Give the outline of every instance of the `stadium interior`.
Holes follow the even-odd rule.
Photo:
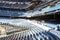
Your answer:
[[[0,0],[0,40],[60,40],[60,0]]]

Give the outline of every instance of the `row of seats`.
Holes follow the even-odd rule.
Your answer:
[[[16,17],[20,16],[24,14],[23,12],[16,11],[12,11],[4,10],[0,10],[0,16],[11,16]]]
[[[55,37],[56,40],[58,39],[58,40],[60,40],[60,31],[57,30],[50,30],[48,33],[48,34],[51,34],[52,36]],[[55,36],[54,36],[55,35]]]
[[[8,23],[0,23],[1,26],[5,29],[6,33],[11,32],[13,32],[19,30],[21,28],[16,29],[18,28],[16,28],[17,26],[12,25]]]
[[[43,25],[52,29],[56,30],[60,30],[60,28],[59,24],[53,24],[45,22],[37,21],[35,22],[38,24]]]
[[[37,10],[32,12],[31,11],[29,15],[28,12],[23,16],[28,16],[26,17],[34,15],[32,16],[39,16],[37,15],[41,16],[40,15],[52,14],[52,13],[59,12],[60,10],[60,3],[56,1],[58,3],[54,4],[55,6],[50,7],[48,6],[46,7],[41,10]]]
[[[27,23],[27,21],[22,21],[19,23],[20,26],[22,24],[22,27],[25,27],[25,28],[31,28],[28,30],[23,32],[18,32],[18,33],[12,34],[7,36],[7,37],[2,37],[2,38],[0,38],[0,40],[59,40],[59,36],[56,35],[54,34],[52,32],[54,32],[54,31],[51,32],[51,30],[47,31],[44,30],[45,30],[38,27],[38,26],[33,25],[31,23]],[[6,24],[6,23],[0,23],[0,24],[6,24],[6,25],[10,25],[10,24]],[[14,24],[14,22],[17,22],[17,20],[12,23]],[[14,25],[14,27],[17,27]],[[58,33],[58,32],[55,32],[55,33]],[[24,22],[24,24],[22,24]],[[7,21],[7,20],[6,20]],[[22,23],[21,22],[22,22]],[[16,24],[16,23],[15,23]],[[12,26],[12,25],[11,25]],[[59,33],[60,34],[60,33]]]
[[[37,23],[43,25],[47,27],[51,27],[52,29],[50,30],[48,30],[50,31],[46,33],[49,34],[54,37],[55,37],[55,40],[60,40],[60,27],[58,23],[58,25],[54,24],[47,23],[43,22],[37,21]],[[54,28],[55,29],[53,29],[53,28]]]
[[[6,1],[17,2],[15,1],[22,2],[29,2],[33,0],[0,0],[2,1]]]
[[[0,10],[0,13],[1,13],[0,16],[2,15],[2,16],[13,16],[13,17],[19,17],[21,15],[29,17],[28,16],[33,16],[37,14],[37,15],[40,14],[40,15],[44,15],[45,14],[45,12],[50,12],[51,11],[57,10],[60,9],[59,5],[60,6],[60,4],[56,4],[56,6],[47,9],[47,7],[45,7],[45,6],[50,5],[50,3],[44,6],[43,7],[45,7],[41,12],[40,10],[34,11],[34,12],[30,12],[30,14],[27,13],[26,15],[26,11],[25,14],[23,15],[24,14],[16,11],[6,11],[6,10]],[[5,4],[6,6],[9,6],[9,7],[12,5],[13,7],[12,8],[16,6],[16,7],[19,6],[19,4],[13,4],[13,5],[12,4],[10,5],[10,4]],[[2,3],[0,4],[1,5],[1,8],[4,3]],[[54,2],[57,2],[57,1],[54,1]],[[47,10],[44,10],[46,8]],[[15,5],[15,6],[13,6],[13,5]],[[40,7],[37,7],[40,8]],[[22,5],[20,7],[22,6]],[[25,4],[24,4],[25,5]],[[42,7],[42,6],[41,6]],[[3,11],[3,12],[2,12]],[[49,14],[49,13],[48,14]],[[50,13],[51,14],[51,13]]]
[[[8,26],[17,27],[18,26],[18,27],[20,26],[24,28],[32,28],[32,27],[34,28],[34,27],[38,27],[32,23],[29,23],[28,21],[25,21],[23,20],[23,22],[22,22],[22,20],[19,21],[19,20],[16,21],[16,20],[14,21],[13,19],[12,21],[8,20],[7,21],[3,19],[1,20],[2,23],[0,23],[0,24],[2,24],[2,25],[8,25]],[[40,22],[40,21],[37,21],[37,25],[42,25],[44,27],[48,28],[48,29],[56,29],[57,28],[58,30],[60,30],[58,29],[58,25],[55,25],[55,24],[45,23],[45,22]],[[16,26],[16,25],[18,25]],[[4,21],[3,20],[4,20]],[[36,22],[35,22],[36,23]],[[23,23],[24,23],[24,24]],[[30,25],[30,26],[29,26]]]
[[[58,37],[54,35],[53,37],[52,34],[48,32],[49,33],[45,32],[42,31],[45,31],[39,28],[34,28],[36,29],[33,29],[29,31],[24,32],[15,34],[2,38],[0,38],[2,40],[59,40],[59,38]],[[55,37],[54,38],[54,36],[55,36]]]
[[[32,24],[27,22],[28,22],[23,20],[23,23],[22,20],[20,20],[19,19],[17,21],[15,20],[15,21],[13,20],[13,21],[10,20],[10,21],[9,20],[7,21],[5,20],[6,22],[3,21],[3,22],[2,21],[0,22],[1,25],[8,25],[8,26],[17,27],[17,26],[20,26],[20,27],[25,27],[25,28],[28,27],[28,28],[37,27],[35,25]],[[12,24],[11,22],[13,22]],[[18,22],[18,23],[15,23]],[[18,24],[18,23],[20,23]],[[16,25],[18,25],[16,26]],[[4,19],[3,19],[4,20]],[[13,21],[14,21],[14,22]],[[10,22],[10,23],[9,22]],[[29,26],[30,25],[30,26]]]
[[[0,7],[9,8],[13,8],[17,9],[24,8],[28,6],[28,4],[20,4],[16,3],[14,4],[4,3],[0,3]]]
[[[39,9],[40,10],[50,5],[52,3],[57,1],[55,0],[56,1],[52,0],[44,3],[41,3],[34,8],[38,10]]]

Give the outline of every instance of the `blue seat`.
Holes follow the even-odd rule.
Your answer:
[[[14,6],[11,7],[17,7],[21,4],[16,4],[18,3],[12,5]]]
[[[59,29],[56,30],[59,31],[60,31],[60,27]]]
[[[1,0],[4,1],[9,1],[16,2],[18,0]]]
[[[11,0],[9,1],[15,2],[18,0]]]
[[[9,11],[5,10],[1,10],[0,13],[1,16],[10,16],[11,14]]]
[[[3,7],[4,3],[0,3],[0,7]]]
[[[56,40],[59,38],[55,35],[49,32],[46,32]]]
[[[5,6],[6,7],[10,8],[12,4],[10,4],[6,3]]]
[[[4,1],[10,1],[8,0],[1,0]]]
[[[31,0],[17,0],[20,2],[29,2],[33,0]]]

